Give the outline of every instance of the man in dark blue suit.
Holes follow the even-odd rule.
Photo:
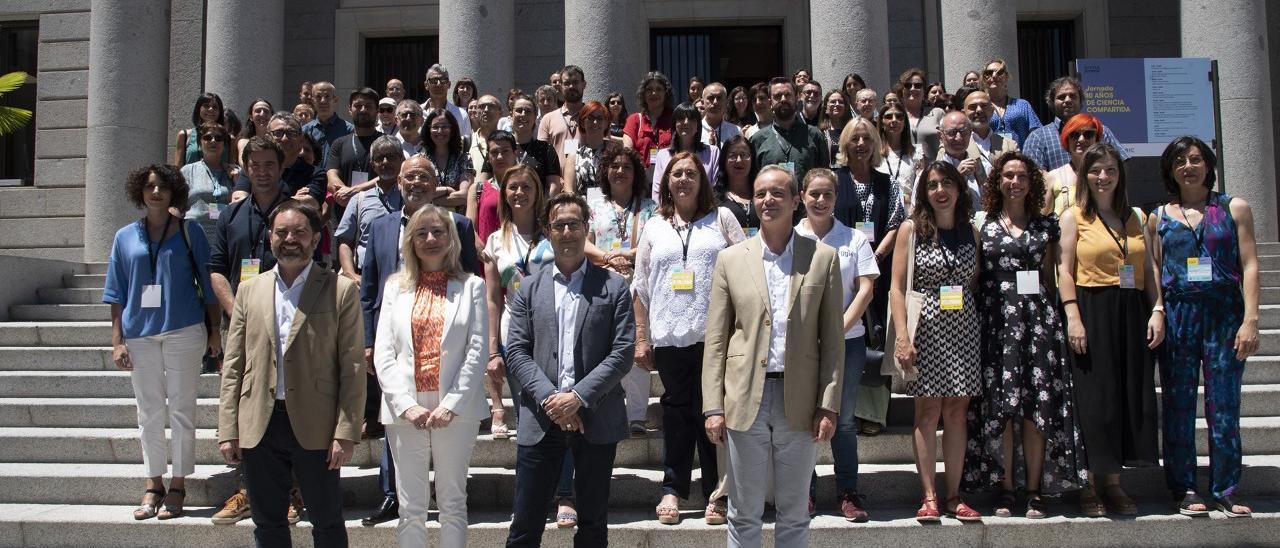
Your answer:
[[[546,265],[523,282],[512,301],[506,365],[520,387],[514,512],[507,547],[539,547],[544,529],[546,507],[555,491],[566,450],[572,451],[576,472],[575,485],[578,507],[578,528],[573,543],[578,548],[607,546],[607,512],[610,481],[617,443],[629,435],[621,381],[633,366],[635,326],[628,283],[620,276],[589,263],[585,255],[589,209],[582,197],[563,193],[549,199],[543,224],[554,251],[554,265]]]
[[[440,195],[437,191],[436,168],[426,156],[416,155],[403,162],[397,182],[403,201],[403,209],[397,214],[386,215],[373,221],[368,228],[368,242],[361,268],[361,300],[364,317],[365,361],[373,375],[372,351],[382,300],[381,292],[388,277],[400,269],[403,228],[413,214]],[[373,513],[362,520],[363,525],[372,526],[398,517],[398,504],[395,487],[395,472],[390,450],[384,447],[380,469],[380,486],[384,494],[384,501]],[[482,272],[476,253],[474,228],[466,217],[453,213],[453,218],[461,243],[461,261],[463,268],[471,272]]]

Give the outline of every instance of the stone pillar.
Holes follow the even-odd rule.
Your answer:
[[[871,88],[883,96],[889,89],[890,76],[889,55],[888,15],[887,0],[810,0],[810,31],[812,76],[823,85],[824,92],[840,88],[846,75],[850,73],[859,73]]]
[[[626,96],[628,104],[634,103],[634,93],[649,67],[649,49],[648,22],[642,2],[630,0],[565,0],[565,64],[577,65],[583,69],[586,82],[584,100],[603,100],[611,92],[619,92]],[[684,96],[684,84],[677,81],[674,85],[677,97]],[[633,113],[640,107],[632,105]]]
[[[220,0],[207,3],[204,90],[219,94],[227,108],[232,108],[243,124],[249,122],[246,116],[251,102],[257,98],[267,99],[278,110],[291,110],[292,105],[282,105],[280,94],[283,88],[284,38],[286,30],[284,14],[284,0]],[[347,90],[338,90],[338,95],[345,98]]]
[[[476,83],[479,94],[494,94],[505,105],[506,93],[514,84],[514,3],[510,0],[441,0],[439,8],[439,41],[440,63],[450,71],[450,78],[454,82],[463,77],[471,77]]]
[[[166,162],[169,34],[169,0],[96,0],[90,14],[89,59],[84,237],[85,261],[107,261],[115,231],[142,215],[126,197],[125,180],[131,171],[149,164]]]
[[[944,81],[948,90],[962,85],[964,73],[970,70],[981,71],[987,61],[993,58],[1000,58],[1006,61],[1011,73],[1008,83],[1008,91],[1011,96],[1020,97],[1018,74],[1017,17],[1016,0],[948,0],[940,3]]]
[[[1269,61],[1268,56],[1265,2],[1258,0],[1234,0],[1225,2],[1181,0],[1182,57],[1203,57],[1218,60],[1219,100],[1221,118],[1223,181],[1226,192],[1249,202],[1252,206],[1257,240],[1263,242],[1277,241],[1275,150],[1274,146]]]

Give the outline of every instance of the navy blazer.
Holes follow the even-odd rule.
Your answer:
[[[579,410],[586,441],[593,444],[617,443],[628,436],[622,379],[631,369],[634,357],[635,326],[629,286],[621,276],[587,262],[582,288],[584,302],[580,303],[574,357],[574,390],[587,404]],[[540,404],[558,391],[558,333],[553,280],[557,267],[553,263],[545,265],[523,283],[512,299],[505,359],[507,367],[520,389],[517,443],[523,446],[536,445],[547,431],[556,427],[546,415]]]
[[[368,242],[361,268],[360,296],[364,320],[364,343],[366,348],[373,346],[382,300],[381,294],[388,277],[397,271],[400,265],[400,234],[402,213],[396,212],[371,221],[368,230]],[[460,261],[464,270],[471,272],[482,272],[475,246],[475,233],[469,218],[452,212],[452,217],[459,236],[461,246]]]

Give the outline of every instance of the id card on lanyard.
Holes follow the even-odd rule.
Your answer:
[[[1128,237],[1127,233],[1119,234],[1113,231],[1103,218],[1099,214],[1099,221],[1103,224],[1104,228],[1120,250],[1122,255],[1122,259],[1118,274],[1119,276],[1120,287],[1126,289],[1136,289],[1136,269],[1134,265],[1127,264],[1128,246]]]
[[[145,240],[147,244],[148,256],[151,269],[151,284],[144,285],[140,303],[142,308],[159,308],[162,304],[162,288],[158,280],[158,264],[160,252],[173,219],[173,215],[166,215],[166,223],[153,252],[148,223],[146,217],[142,220]]]
[[[671,271],[670,279],[671,289],[678,291],[686,291],[694,289],[695,279],[694,272],[684,269],[687,263],[688,251],[691,240],[693,229],[692,222],[681,227],[674,227],[677,234],[680,238],[682,246],[682,261],[681,265],[673,267]]]

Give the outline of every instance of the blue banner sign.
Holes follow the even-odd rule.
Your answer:
[[[1084,87],[1082,111],[1095,115],[1113,132],[1129,153],[1135,156],[1159,156],[1169,142],[1180,135],[1194,135],[1209,143],[1216,142],[1216,129],[1213,76],[1210,59],[1201,58],[1114,58],[1114,59],[1077,59],[1077,71]]]

